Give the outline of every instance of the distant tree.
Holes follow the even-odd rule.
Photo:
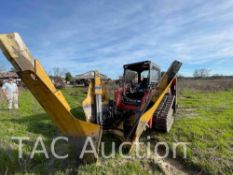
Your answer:
[[[210,76],[210,70],[203,68],[199,69],[196,69],[193,74],[193,77],[196,78],[205,78]]]
[[[65,75],[65,78],[66,82],[71,82],[72,80],[72,74],[69,72],[68,71]]]
[[[64,77],[66,72],[67,71],[63,68],[55,67],[53,69],[53,76],[56,77]]]
[[[185,76],[179,73],[177,75],[178,78],[184,78]]]
[[[214,74],[210,77],[216,78],[214,77],[223,77],[223,75],[221,74]]]

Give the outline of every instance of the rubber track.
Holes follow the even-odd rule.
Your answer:
[[[175,97],[174,95],[167,95],[169,94],[165,95],[159,106],[154,114],[153,119],[153,127],[158,130],[165,132],[167,132],[169,131],[167,127],[168,127],[168,122],[174,122],[172,121],[168,121],[169,119],[171,120],[171,118],[168,118],[169,112],[171,110]],[[171,117],[170,115],[169,117]]]

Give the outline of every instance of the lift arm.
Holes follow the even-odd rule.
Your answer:
[[[104,81],[102,81],[100,74],[98,71],[93,71],[93,76],[90,81],[89,83],[88,92],[86,97],[83,101],[82,106],[83,104],[83,109],[86,117],[86,121],[96,123],[100,125],[103,125],[103,121],[104,113],[105,112],[109,102],[109,98],[108,89]]]
[[[139,120],[136,120],[135,124],[135,128],[132,129],[128,136],[128,140],[131,136],[132,139],[132,142],[138,141],[142,133],[150,119],[152,118],[154,113],[158,107],[162,100],[165,94],[167,93],[171,86],[173,81],[176,77],[176,75],[178,72],[182,64],[182,63],[178,61],[174,61],[171,65],[167,71],[162,77],[160,82],[156,88],[151,91],[149,99],[147,101],[135,115],[135,117]]]
[[[50,117],[54,123],[60,130],[63,134],[77,138],[79,145],[83,146],[86,137],[91,137],[95,142],[96,149],[97,147],[98,149],[102,134],[102,130],[100,126],[95,124],[86,122],[75,118],[70,111],[71,109],[62,93],[56,89],[49,77],[46,73],[41,65],[38,60],[34,59],[30,52],[26,46],[18,33],[14,33],[10,34],[0,34],[0,47],[7,59],[9,60],[16,70],[19,76]]]

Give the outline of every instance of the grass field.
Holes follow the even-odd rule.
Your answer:
[[[190,91],[186,90],[182,91],[179,97],[179,110],[177,115],[175,124],[173,128],[169,134],[156,134],[160,141],[161,140],[172,142],[179,141],[190,142],[190,145],[188,147],[188,159],[186,160],[186,164],[199,169],[205,174],[233,174],[233,90],[214,92],[210,92]],[[182,151],[180,149],[180,155],[183,155]]]
[[[199,170],[204,174],[233,174],[233,147],[233,107],[233,90],[229,90],[214,92],[204,92],[181,90],[179,97],[179,111],[176,117],[176,121],[174,126],[169,134],[159,134],[154,132],[150,132],[151,135],[156,136],[157,139],[171,143],[179,141],[190,142],[188,149],[188,157],[183,163],[188,166]],[[59,135],[59,131],[55,127],[38,103],[28,91],[25,90],[20,93],[20,107],[19,111],[7,111],[4,101],[1,101],[0,120],[0,174],[9,173],[28,174],[68,174],[70,173],[77,174],[77,161],[70,146],[66,144],[59,144],[59,151],[71,153],[68,159],[64,160],[57,160],[51,156],[48,160],[42,155],[37,155],[32,160],[28,158],[36,139],[40,135],[43,137],[48,153],[52,137]],[[151,161],[139,160],[131,160],[123,161],[117,157],[116,159],[102,160],[97,164],[83,165],[78,166],[78,173],[83,175],[90,174],[160,174],[159,167]],[[81,106],[81,102],[85,95],[85,90],[80,88],[71,88],[63,91],[72,108],[72,112],[80,118],[84,118]],[[30,140],[24,142],[23,152],[24,159],[20,160],[17,158],[18,152],[18,142],[10,140],[12,136],[28,136]],[[107,135],[102,139],[106,142],[113,138]],[[182,156],[182,150],[179,150],[179,155]]]

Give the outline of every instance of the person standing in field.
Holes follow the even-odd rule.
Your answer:
[[[13,109],[18,109],[18,94],[19,94],[17,85],[15,84],[17,83],[14,83],[13,79],[10,78],[10,79],[5,83],[4,84],[2,87],[3,92],[6,97],[7,101],[7,104],[8,110],[11,110],[13,106],[15,108]]]

